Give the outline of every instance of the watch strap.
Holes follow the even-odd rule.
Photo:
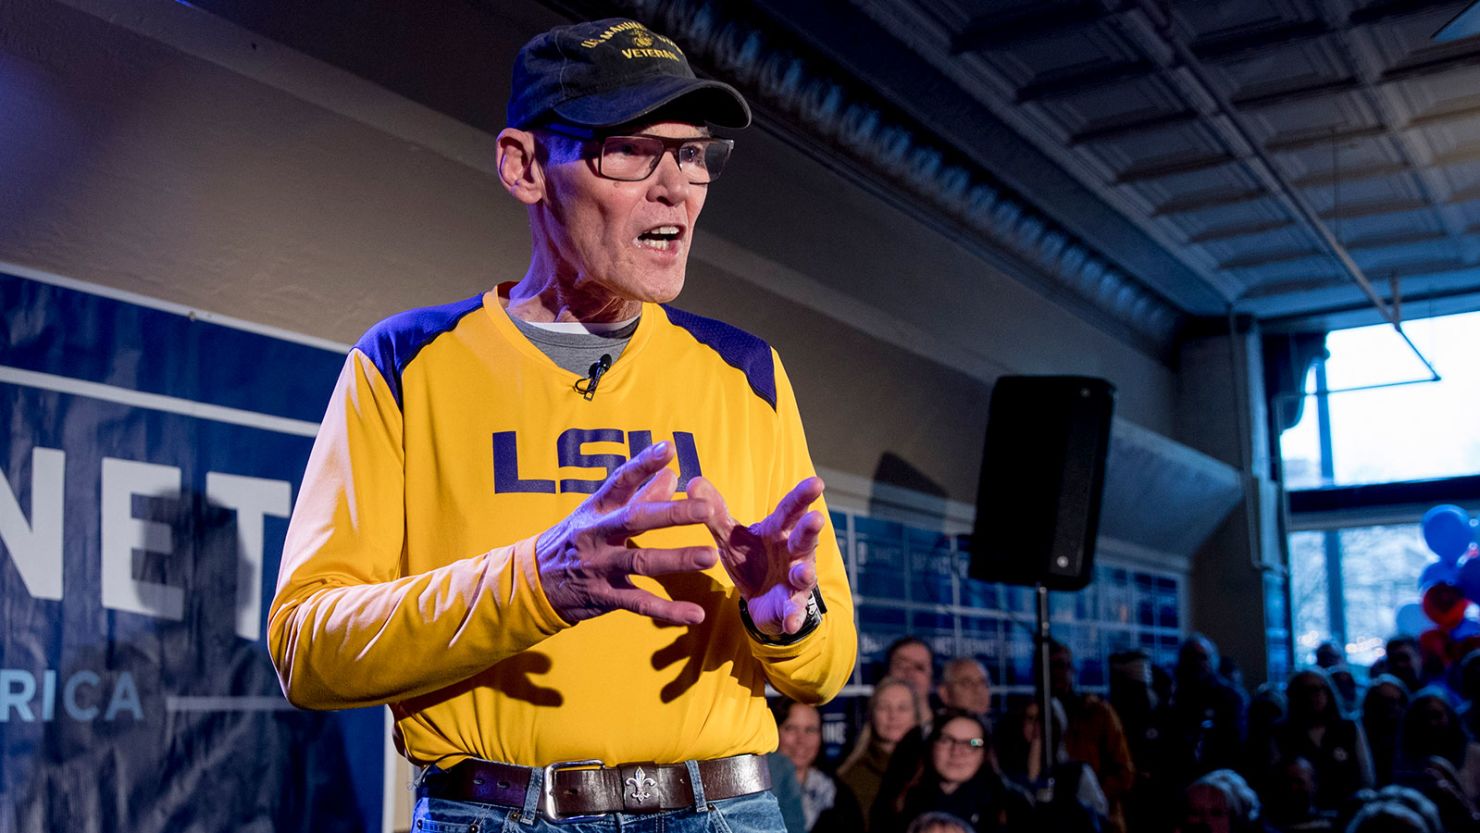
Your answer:
[[[782,646],[794,644],[800,641],[817,629],[826,610],[819,588],[814,587],[808,599],[806,618],[802,626],[796,633],[772,635],[764,633],[757,628],[749,612],[747,602],[742,596],[739,600],[739,609],[742,622],[748,633],[753,640],[763,645]]]

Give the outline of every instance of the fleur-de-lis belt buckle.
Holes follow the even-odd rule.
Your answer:
[[[644,803],[654,797],[654,793],[649,790],[657,785],[655,780],[648,776],[640,765],[636,770],[634,776],[626,779],[625,783],[631,790],[631,799],[638,804]]]

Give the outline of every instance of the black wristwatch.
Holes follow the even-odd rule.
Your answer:
[[[794,634],[769,635],[759,630],[755,625],[749,613],[747,604],[743,596],[739,600],[739,609],[742,622],[750,636],[753,640],[763,645],[782,646],[795,644],[817,629],[826,610],[819,588],[814,587],[807,604],[806,618],[801,628]]]

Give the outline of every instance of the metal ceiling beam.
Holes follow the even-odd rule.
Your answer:
[[[1256,300],[1262,298],[1273,297],[1298,292],[1346,287],[1350,284],[1349,279],[1337,269],[1329,277],[1313,276],[1290,281],[1273,281],[1252,286],[1242,297],[1246,300]],[[1373,308],[1369,302],[1366,308]]]
[[[1239,109],[1252,109],[1282,105],[1291,102],[1324,97],[1356,90],[1361,87],[1361,82],[1355,76],[1324,81],[1319,83],[1250,95],[1234,96],[1228,103],[1233,107]]]
[[[1380,271],[1386,273],[1390,273],[1400,279],[1408,277],[1434,273],[1455,271],[1470,266],[1464,259],[1456,255],[1452,255],[1447,257],[1431,258],[1424,260],[1407,260],[1381,266]]]
[[[1317,250],[1307,248],[1248,254],[1220,262],[1214,267],[1221,271],[1231,271],[1256,268],[1276,264],[1310,259],[1320,257],[1327,257],[1327,253]]]
[[[1400,280],[1436,273],[1449,272],[1471,268],[1471,264],[1467,264],[1461,258],[1444,258],[1421,261],[1409,261],[1382,267],[1380,271],[1385,274],[1394,275]],[[1346,282],[1343,277],[1324,278],[1314,277],[1294,281],[1272,282],[1256,285],[1244,297],[1250,300],[1297,292],[1333,287]],[[1405,306],[1418,302],[1417,297],[1404,297]],[[1474,293],[1473,288],[1464,291]]]
[[[1150,216],[1163,217],[1197,212],[1209,209],[1245,203],[1270,198],[1270,194],[1265,188],[1256,188],[1243,191],[1223,191],[1193,194],[1173,199],[1155,207]]]
[[[1116,122],[1107,123],[1071,134],[1067,143],[1072,146],[1118,139],[1128,136],[1196,122],[1200,119],[1200,114],[1190,109],[1186,109],[1176,112],[1164,112]]]
[[[1437,156],[1432,160],[1434,164],[1440,166],[1460,165],[1480,160],[1480,145],[1473,145],[1466,148]]]
[[[1326,20],[1318,18],[1303,20],[1290,21],[1271,26],[1238,30],[1226,35],[1198,39],[1190,45],[1191,52],[1201,60],[1217,62],[1233,60],[1251,54],[1287,48],[1296,43],[1329,35],[1334,31]]]
[[[1447,205],[1456,205],[1478,200],[1480,200],[1480,184],[1455,192],[1443,202]],[[1467,234],[1474,231],[1480,231],[1480,225],[1466,230]]]
[[[974,18],[952,37],[951,52],[955,55],[995,48],[1073,28],[1082,28],[1096,23],[1105,15],[1098,3],[1080,0],[1067,4],[1034,4],[1015,14],[988,15]]]
[[[1404,125],[1403,129],[1422,127],[1434,124],[1480,117],[1480,106],[1470,106],[1437,111],[1412,118]]]
[[[1393,162],[1358,168],[1341,168],[1333,170],[1321,170],[1291,181],[1292,185],[1303,188],[1327,186],[1355,182],[1413,172],[1413,168],[1405,162]]]
[[[1295,226],[1295,221],[1288,219],[1282,219],[1210,229],[1187,238],[1190,244],[1199,245],[1243,237],[1251,236],[1288,229]]]
[[[1449,239],[1449,235],[1442,231],[1425,230],[1421,231],[1368,237],[1349,241],[1345,244],[1349,251],[1370,251],[1428,242],[1436,242]]]
[[[1421,198],[1397,201],[1383,201],[1343,205],[1339,208],[1323,210],[1319,214],[1319,220],[1335,220],[1354,219],[1385,214],[1395,214],[1421,210],[1432,210],[1433,206]]]
[[[1425,230],[1413,232],[1375,236],[1344,241],[1347,251],[1374,251],[1401,246],[1449,240],[1449,235],[1442,231]],[[1199,245],[1241,237],[1252,236],[1289,228],[1295,224],[1293,220],[1278,220],[1214,229],[1189,237],[1188,243]]]
[[[1260,319],[1265,332],[1293,332],[1337,329],[1373,323],[1370,316],[1376,315],[1370,304],[1335,303],[1294,314]],[[1422,310],[1425,317],[1473,310],[1480,306],[1480,293],[1473,289],[1453,289],[1431,292],[1405,293],[1404,302],[1409,310]],[[1323,323],[1320,319],[1328,319],[1330,323]],[[1318,322],[1312,327],[1312,321]]]
[[[1241,160],[1227,154],[1215,156],[1206,156],[1159,164],[1131,168],[1116,175],[1112,184],[1122,185],[1158,179],[1178,174],[1194,172],[1234,164]]]
[[[1142,60],[1105,65],[1091,65],[1071,71],[1047,74],[1030,81],[1016,91],[1014,97],[1015,103],[1022,104],[1054,98],[1061,98],[1104,87],[1117,85],[1152,76],[1154,68],[1150,62]]]
[[[1350,142],[1359,140],[1386,137],[1390,130],[1384,125],[1369,125],[1363,127],[1294,136],[1265,143],[1265,150],[1272,153],[1290,153],[1315,148],[1329,148],[1334,142]]]
[[[1228,101],[1233,107],[1243,110],[1277,106],[1296,101],[1325,97],[1359,90],[1363,87],[1360,79],[1351,76],[1337,79],[1330,79],[1316,83],[1262,93],[1235,96]],[[1413,78],[1442,73],[1462,67],[1480,64],[1480,51],[1459,56],[1453,56],[1386,70],[1378,82],[1383,84],[1399,82]],[[1409,124],[1419,123],[1416,119]]]
[[[1385,84],[1449,72],[1455,69],[1480,65],[1480,49],[1458,55],[1446,56],[1394,67],[1384,71],[1380,80]]]

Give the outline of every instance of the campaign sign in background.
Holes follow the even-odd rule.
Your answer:
[[[384,714],[380,708],[327,714],[297,711],[284,701],[264,646],[265,624],[289,514],[317,425],[344,356],[336,351],[92,292],[70,283],[27,279],[0,268],[0,622],[0,831],[209,831],[380,830],[383,804]]]

